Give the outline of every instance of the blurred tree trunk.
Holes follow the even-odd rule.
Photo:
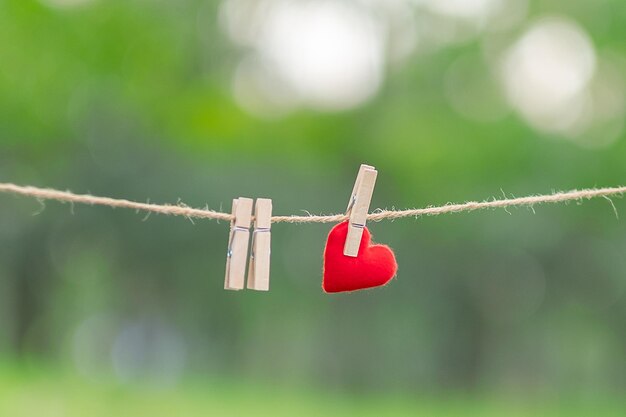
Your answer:
[[[51,293],[50,282],[50,271],[49,258],[47,254],[47,232],[37,227],[33,233],[27,234],[25,240],[19,243],[20,248],[15,252],[21,256],[16,259],[15,286],[13,286],[15,293],[15,305],[14,348],[19,357],[31,352],[45,352],[47,344],[45,334],[37,331],[36,324],[38,319],[42,317],[46,301]],[[43,331],[45,326],[39,326],[39,330]]]

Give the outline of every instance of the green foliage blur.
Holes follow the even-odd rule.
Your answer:
[[[59,416],[84,415],[84,399],[93,399],[89,415],[190,414],[220,410],[219,415],[320,415],[379,415],[391,410],[397,414],[456,415],[567,414],[597,409],[623,416],[626,385],[626,234],[624,200],[597,200],[576,204],[458,214],[368,224],[375,240],[393,246],[399,263],[398,277],[386,288],[331,296],[321,292],[321,257],[329,225],[274,225],[270,293],[223,291],[228,225],[210,221],[190,221],[98,207],[73,206],[0,195],[0,358],[0,414],[5,415],[40,415],[40,410],[56,403]],[[275,214],[336,213],[344,210],[360,162],[374,165],[380,172],[371,208],[408,208],[626,183],[626,137],[618,122],[610,141],[595,144],[593,128],[583,141],[537,127],[503,99],[499,116],[486,121],[468,117],[462,110],[490,111],[482,88],[456,91],[469,86],[471,73],[461,70],[457,84],[449,77],[464,62],[480,62],[490,46],[510,44],[543,15],[567,17],[587,33],[598,56],[612,55],[614,73],[626,79],[626,8],[621,0],[530,0],[524,19],[504,32],[481,32],[462,41],[413,51],[400,66],[388,62],[379,89],[361,104],[340,110],[301,105],[279,115],[257,115],[237,101],[232,78],[246,50],[231,40],[222,26],[223,2],[204,0],[0,0],[0,181],[143,201],[184,204],[228,211],[235,196],[273,198]],[[616,104],[610,108],[623,123],[624,111]],[[485,410],[482,398],[495,398],[493,408]]]

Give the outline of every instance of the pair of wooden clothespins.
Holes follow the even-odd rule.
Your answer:
[[[252,216],[253,199],[241,197],[233,200],[233,206],[232,213],[234,217],[231,224],[227,256],[225,283],[225,289],[232,290],[243,290],[246,272],[246,262],[248,258],[248,249]],[[256,202],[254,227],[248,272],[247,288],[252,290],[269,291],[270,264],[272,199],[258,198]]]

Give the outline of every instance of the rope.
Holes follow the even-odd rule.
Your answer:
[[[516,207],[524,206],[529,207],[539,204],[558,203],[587,200],[601,197],[620,196],[626,193],[626,186],[605,188],[575,190],[550,194],[477,202],[468,202],[460,204],[447,204],[443,206],[401,210],[378,210],[367,215],[368,220],[377,221],[410,217],[431,216],[488,209]],[[173,205],[169,204],[162,205],[136,202],[127,200],[76,194],[66,191],[28,186],[20,186],[9,183],[0,183],[0,193],[5,193],[35,198],[39,200],[53,200],[63,202],[131,209],[138,211],[191,218],[231,221],[233,218],[232,214],[205,209],[192,208],[182,204]],[[316,215],[296,216],[272,216],[272,223],[336,223],[347,220],[348,216],[343,214],[320,216]]]

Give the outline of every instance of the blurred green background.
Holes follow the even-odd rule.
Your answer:
[[[0,181],[145,201],[229,210],[234,196],[271,197],[275,214],[336,213],[344,210],[360,162],[376,166],[380,173],[371,208],[405,208],[625,183],[626,8],[621,0],[317,0],[0,0]],[[0,416],[339,415],[624,415],[626,408],[626,227],[605,199],[576,204],[458,214],[369,224],[376,240],[393,246],[400,266],[397,279],[384,289],[328,296],[321,291],[321,255],[330,225],[274,225],[270,293],[223,291],[228,225],[210,221],[190,221],[98,207],[72,206],[1,195],[0,212]],[[622,199],[613,200],[618,213],[625,213]]]

